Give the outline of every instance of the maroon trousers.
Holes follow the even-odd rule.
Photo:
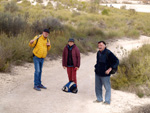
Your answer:
[[[72,67],[67,67],[67,70],[69,81],[74,81],[72,82],[76,83],[77,86],[76,74],[76,70],[77,72],[76,68]]]

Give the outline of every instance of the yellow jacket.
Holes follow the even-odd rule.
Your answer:
[[[33,53],[36,57],[41,58],[45,58],[46,57],[48,52],[51,48],[51,44],[50,46],[47,46],[47,38],[43,38],[45,37],[42,35],[41,35],[38,40],[38,42],[36,46],[33,50]],[[31,45],[29,42],[29,46],[33,48],[35,45],[37,40],[35,40]],[[35,39],[39,36],[35,36],[34,39]],[[49,42],[50,42],[49,38],[48,41]]]

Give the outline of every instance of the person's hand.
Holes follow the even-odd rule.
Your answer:
[[[65,68],[67,67],[63,66],[64,69],[67,69]]]
[[[105,73],[106,75],[107,73],[107,75],[111,72],[112,68],[109,68]]]
[[[77,67],[74,68],[77,70],[79,70],[79,68]]]
[[[47,45],[48,46],[52,45],[48,42]]]
[[[33,44],[34,40],[32,40],[31,39],[30,44]]]

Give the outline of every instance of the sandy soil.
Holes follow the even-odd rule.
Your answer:
[[[33,81],[34,65],[31,63],[27,63],[22,66],[17,66],[13,67],[11,74],[0,73],[0,113],[78,113],[124,113],[130,111],[133,107],[143,106],[150,103],[150,98],[144,98],[140,99],[134,94],[129,93],[120,91],[112,90],[112,101],[111,105],[96,104],[92,101],[96,100],[94,88],[95,84],[94,79],[95,81],[94,70],[94,65],[96,61],[96,53],[89,53],[89,56],[82,55],[81,63],[81,67],[78,73],[78,86],[79,90],[78,94],[65,93],[61,89],[68,81],[66,70],[63,69],[61,65],[61,57],[59,60],[49,61],[47,58],[44,64],[42,80],[44,85],[49,88],[40,92],[33,90]],[[107,40],[108,45],[108,49],[112,50],[120,59],[128,54],[123,51],[129,51],[135,49],[139,47],[145,43],[150,43],[150,37],[141,36],[140,39],[135,40],[126,38],[122,39],[114,40]]]

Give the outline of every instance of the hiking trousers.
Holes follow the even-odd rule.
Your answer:
[[[76,83],[77,86],[76,72],[76,68],[72,67],[67,67],[67,70],[69,81],[74,81],[72,82]]]

